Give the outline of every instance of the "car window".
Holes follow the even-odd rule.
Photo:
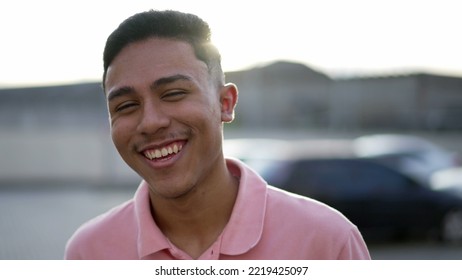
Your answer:
[[[375,192],[398,192],[405,191],[409,186],[410,182],[408,178],[394,171],[373,162],[357,160],[308,160],[298,162],[294,167],[291,177],[288,183],[298,190],[304,189],[310,193],[340,194],[345,193],[366,195]]]

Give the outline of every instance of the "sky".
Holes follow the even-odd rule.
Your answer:
[[[235,71],[263,65],[279,60],[297,62],[334,77],[345,76],[366,76],[404,74],[411,72],[422,72],[462,77],[462,19],[460,15],[462,1],[438,0],[254,0],[205,1],[201,0],[149,0],[113,1],[99,0],[62,1],[48,0],[1,1],[0,8],[0,87],[18,87],[99,81],[102,74],[102,51],[108,35],[126,18],[137,12],[153,9],[173,9],[197,14],[209,23],[212,29],[212,39],[222,53],[224,71]]]

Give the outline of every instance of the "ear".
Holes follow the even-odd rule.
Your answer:
[[[222,121],[228,123],[232,122],[234,118],[234,110],[238,100],[238,90],[236,85],[231,83],[227,83],[229,84],[224,85],[220,91],[221,116]]]

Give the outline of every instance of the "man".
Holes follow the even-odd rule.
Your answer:
[[[173,11],[149,11],[132,16],[121,24],[108,38],[104,52],[104,69],[103,82],[110,118],[112,139],[123,160],[144,179],[141,183],[133,199],[92,220],[81,227],[68,242],[65,255],[68,259],[370,259],[369,254],[358,229],[338,212],[318,202],[270,187],[253,171],[237,160],[225,159],[222,150],[223,124],[233,120],[238,91],[234,84],[225,84],[219,54],[210,41],[210,30],[207,24],[196,16]]]

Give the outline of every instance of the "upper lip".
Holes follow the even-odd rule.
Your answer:
[[[137,149],[139,151],[137,152],[143,153],[149,150],[161,149],[164,147],[171,145],[175,143],[179,143],[184,146],[186,140],[182,139],[174,139],[176,140],[172,140],[164,141],[160,143],[152,143],[144,145],[143,145]]]

